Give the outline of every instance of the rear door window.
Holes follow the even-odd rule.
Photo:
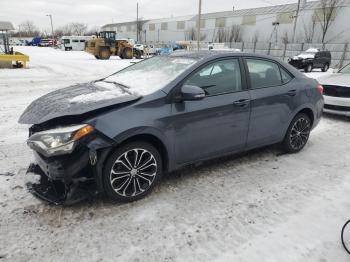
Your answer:
[[[278,86],[283,84],[281,75],[279,65],[273,62],[267,60],[247,58],[246,60],[248,68],[251,85],[252,89],[264,88],[269,87]]]

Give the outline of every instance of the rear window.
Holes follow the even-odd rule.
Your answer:
[[[284,84],[285,84],[291,81],[293,77],[284,69],[281,67],[280,67],[282,82]]]
[[[275,63],[270,61],[259,59],[253,59],[247,58],[249,59],[246,59],[250,77],[251,84],[251,88],[254,89],[269,87],[275,86],[282,85],[282,80],[279,66]]]

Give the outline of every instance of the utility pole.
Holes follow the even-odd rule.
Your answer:
[[[202,0],[199,0],[199,6],[198,15],[197,30],[197,48],[199,52],[200,49],[200,39],[201,33],[200,35],[201,23],[201,10]]]
[[[52,15],[50,14],[45,15],[48,16],[50,18],[51,28],[52,34],[52,38],[55,39],[54,34],[53,24]]]
[[[298,0],[298,3],[296,13],[294,20],[293,34],[292,39],[292,43],[294,43],[295,39],[296,30],[297,22],[300,10],[301,0]]]
[[[136,41],[138,44],[139,39],[139,4],[137,1],[137,15],[136,30],[136,35],[137,33],[136,39],[137,37]]]

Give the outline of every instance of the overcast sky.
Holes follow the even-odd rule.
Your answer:
[[[72,22],[80,22],[88,24],[89,27],[96,26],[100,26],[109,23],[116,22],[131,21],[136,19],[136,3],[139,2],[140,12],[140,16],[145,19],[160,18],[193,14],[197,13],[198,0],[0,0],[0,21],[11,21],[15,27],[24,20],[31,20],[41,29],[46,29],[50,27],[49,18],[44,15],[49,14],[53,15],[54,28]],[[203,12],[211,12],[232,10],[233,6],[237,9],[241,9],[297,2],[297,0],[202,0],[203,4],[202,8]]]

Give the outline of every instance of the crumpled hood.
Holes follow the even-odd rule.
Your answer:
[[[323,85],[330,85],[350,87],[350,74],[335,73],[327,76],[321,77],[317,80]]]
[[[80,84],[55,91],[45,95],[32,102],[26,109],[20,117],[18,122],[22,124],[40,124],[49,120],[64,116],[75,116],[90,112],[99,109],[139,99],[141,96],[134,94],[130,92],[126,92],[121,88],[114,85],[112,89],[111,86],[98,85],[95,81],[90,83]]]

